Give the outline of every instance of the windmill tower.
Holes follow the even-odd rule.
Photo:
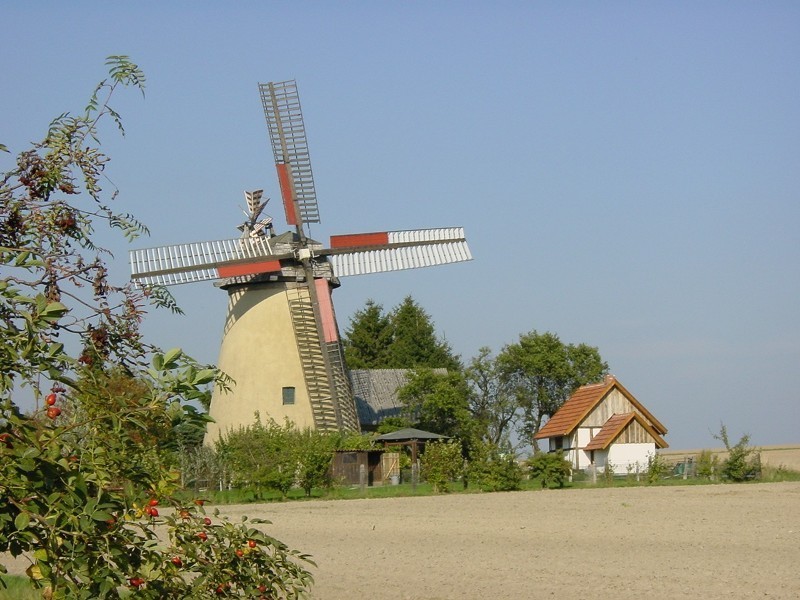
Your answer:
[[[320,220],[301,108],[295,81],[259,84],[287,222],[295,229],[276,235],[271,217],[264,214],[263,191],[245,192],[247,220],[240,226],[241,238],[193,243],[130,251],[132,280],[141,286],[172,285],[205,280],[218,280],[217,285],[228,292],[228,307],[218,366],[236,382],[229,393],[213,391],[207,440],[211,441],[227,430],[252,423],[256,412],[281,424],[287,418],[300,427],[308,426],[325,431],[359,431],[359,421],[344,360],[331,294],[340,277],[414,268],[472,260],[462,227],[332,236],[328,247],[308,237],[307,226]]]

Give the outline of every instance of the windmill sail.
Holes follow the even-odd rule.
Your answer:
[[[280,258],[291,258],[292,254],[276,255],[273,250],[268,237],[255,237],[183,244],[146,249],[132,250],[129,255],[132,275],[132,279],[139,285],[171,285],[272,272],[281,271]]]
[[[320,219],[308,147],[296,82],[292,81],[258,84],[269,133],[288,224],[300,227],[306,223],[319,223]]]
[[[334,274],[339,277],[392,271],[446,264],[471,260],[472,256],[464,236],[463,228],[457,227],[335,236],[331,238],[330,262],[333,266]]]

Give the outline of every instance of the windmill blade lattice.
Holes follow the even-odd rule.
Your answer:
[[[335,236],[331,237],[331,249],[322,252],[330,254],[329,260],[333,266],[334,274],[340,277],[400,270],[439,265],[472,260],[471,254],[465,238],[463,228],[456,227]]]
[[[292,80],[283,82],[258,84],[268,128],[288,224],[300,227],[306,223],[319,223],[320,219],[306,135],[296,82]]]
[[[132,275],[132,279],[139,285],[171,285],[272,272],[280,270],[280,259],[287,257],[275,254],[268,237],[256,237],[183,244],[146,249],[132,250],[129,255]]]

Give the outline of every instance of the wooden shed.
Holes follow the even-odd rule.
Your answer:
[[[384,473],[384,460],[385,450],[381,449],[373,450],[336,450],[331,466],[331,475],[334,480],[346,485],[359,485],[361,481],[361,472],[363,467],[366,478],[366,485],[381,485],[389,475]]]

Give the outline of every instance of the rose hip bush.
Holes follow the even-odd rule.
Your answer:
[[[18,155],[14,168],[0,176],[0,401],[0,552],[31,559],[28,577],[49,598],[296,598],[304,595],[312,583],[309,557],[290,549],[261,530],[266,521],[232,522],[207,513],[202,503],[183,507],[170,496],[178,481],[165,448],[176,412],[196,413],[187,403],[207,401],[210,385],[223,385],[226,379],[214,368],[198,364],[180,350],[162,351],[144,342],[138,330],[147,303],[180,311],[163,289],[140,290],[128,284],[113,286],[104,259],[110,254],[92,242],[96,224],[104,222],[130,239],[147,230],[131,216],[111,209],[101,184],[108,159],[99,151],[98,124],[108,117],[122,130],[120,117],[108,103],[118,86],[144,87],[144,74],[124,56],[109,57],[110,78],[100,83],[80,116],[63,115],[52,122],[44,140]],[[24,415],[19,406],[20,394],[32,395],[38,410]]]

